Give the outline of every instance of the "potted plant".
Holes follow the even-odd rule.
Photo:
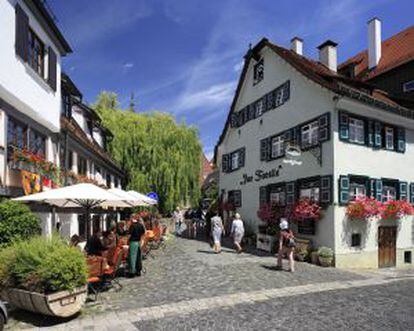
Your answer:
[[[315,250],[315,249],[311,251],[310,255],[311,263],[315,265],[319,265],[318,250]]]
[[[59,237],[47,238],[38,236],[25,241],[17,241],[0,251],[0,283],[1,297],[16,307],[37,313],[60,317],[67,317],[73,315],[79,311],[86,300],[87,292],[87,278],[88,272],[85,257],[77,248],[71,247]]]
[[[333,251],[331,248],[323,246],[318,249],[318,255],[319,261],[321,266],[326,267],[328,267],[332,265],[333,259]]]
[[[295,256],[298,261],[303,262],[307,260],[309,256],[309,252],[306,246],[302,245],[298,245],[295,250]]]

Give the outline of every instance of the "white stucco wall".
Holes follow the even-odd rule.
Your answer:
[[[1,47],[0,66],[0,97],[12,105],[19,110],[54,132],[58,132],[60,127],[61,88],[60,87],[61,61],[60,53],[51,40],[22,1],[19,0],[19,3],[29,17],[29,25],[43,42],[45,43],[45,47],[52,46],[57,56],[57,88],[56,92],[26,63],[25,63],[15,54],[15,8],[16,0],[5,0],[0,2],[0,11],[1,15],[0,26],[0,43]],[[47,72],[47,55],[45,66]]]
[[[414,182],[414,172],[412,171],[414,162],[414,122],[402,117],[343,97],[337,103],[332,123],[334,128],[333,136],[334,150],[334,195],[335,203],[338,204],[338,179],[340,175],[360,175],[375,178],[387,178],[405,181],[409,183]],[[362,250],[366,252],[375,252],[378,248],[378,226],[398,226],[397,235],[397,248],[404,248],[413,247],[412,234],[413,221],[411,217],[407,217],[400,221],[396,222],[380,220],[366,223],[348,220],[345,215],[346,207],[336,205],[335,210],[335,251],[339,254],[356,253]],[[338,114],[339,110],[374,119],[390,124],[404,127],[406,132],[406,153],[399,153],[382,149],[378,150],[365,146],[361,146],[344,142],[339,139],[338,128]],[[351,233],[361,233],[361,248],[351,248]]]
[[[333,94],[307,79],[269,49],[263,49],[263,54],[265,66],[263,81],[253,87],[253,63],[251,63],[235,109],[238,111],[290,79],[290,99],[281,106],[265,113],[259,118],[249,121],[239,128],[229,128],[226,135],[218,151],[218,165],[221,171],[221,155],[228,153],[242,147],[246,148],[245,166],[237,171],[224,174],[220,171],[219,188],[226,190],[226,197],[229,190],[240,189],[242,193],[242,207],[238,209],[245,221],[254,224],[258,224],[257,212],[259,208],[259,187],[274,183],[283,182],[319,175],[331,175],[333,166],[333,147],[332,140],[323,143],[323,161],[321,167],[315,157],[308,152],[303,153],[303,164],[299,166],[285,165],[281,159],[265,162],[260,160],[260,140],[267,137],[291,128],[328,112],[332,112],[334,108]],[[324,213],[324,218],[316,225],[316,235],[312,236],[301,235],[301,237],[309,237],[315,244],[320,245],[334,246],[334,236],[333,207],[329,207]],[[253,175],[257,169],[267,171],[278,167],[279,165],[283,166],[278,177],[271,178],[257,182],[254,181],[240,186],[243,174]]]

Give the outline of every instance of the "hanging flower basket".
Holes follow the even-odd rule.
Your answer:
[[[372,197],[359,197],[350,202],[347,207],[346,214],[349,219],[356,220],[362,220],[375,219],[381,217],[381,213],[382,203],[378,201]]]
[[[319,204],[318,203],[307,198],[302,198],[295,204],[292,210],[292,213],[291,218],[294,220],[298,221],[309,220],[313,220],[315,221],[320,219],[321,217],[321,208]]]
[[[412,205],[408,202],[405,200],[390,200],[384,203],[383,203],[380,209],[381,218],[385,220],[398,220],[406,216],[413,215],[414,213],[414,209]]]

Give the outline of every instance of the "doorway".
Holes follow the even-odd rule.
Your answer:
[[[396,239],[397,227],[379,227],[378,232],[378,256],[379,268],[396,267]]]

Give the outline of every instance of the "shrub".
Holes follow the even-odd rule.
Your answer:
[[[40,234],[40,221],[37,216],[34,215],[27,206],[15,201],[5,200],[0,203],[0,247],[5,246],[16,240],[24,240],[36,235]]]
[[[325,247],[320,247],[318,250],[318,256],[324,258],[328,258],[333,257],[333,250],[331,248]]]
[[[50,239],[38,236],[26,241],[22,241],[16,242],[0,251],[0,287],[13,287],[35,292],[43,293],[47,294],[65,290],[72,290],[77,287],[85,285],[88,273],[85,256],[78,249],[71,247],[59,237],[54,237]]]

